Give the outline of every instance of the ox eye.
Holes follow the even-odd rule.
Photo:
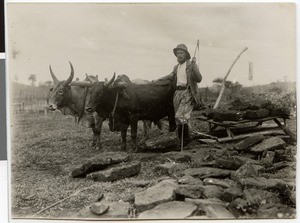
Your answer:
[[[62,95],[64,92],[62,89],[58,91],[58,94]]]
[[[50,91],[53,91],[53,88],[50,88]]]

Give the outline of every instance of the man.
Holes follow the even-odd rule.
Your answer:
[[[174,108],[175,115],[178,133],[178,136],[181,142],[183,133],[183,144],[187,144],[190,140],[189,133],[189,127],[188,122],[191,116],[194,104],[199,103],[199,100],[197,96],[198,88],[197,83],[201,82],[202,78],[198,67],[196,63],[196,59],[194,56],[192,61],[189,61],[191,57],[185,44],[180,44],[172,50],[177,58],[178,64],[174,68],[171,74],[176,90],[173,98]]]

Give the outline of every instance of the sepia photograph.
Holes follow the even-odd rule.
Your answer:
[[[6,54],[8,107],[9,210],[11,219],[86,220],[195,220],[296,219],[296,167],[297,139],[296,94],[297,60],[296,3],[170,3],[74,3],[36,3],[8,2],[6,6],[7,44]]]

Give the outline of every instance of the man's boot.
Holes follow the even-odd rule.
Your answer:
[[[191,142],[192,139],[191,138],[189,134],[189,128],[188,124],[184,124],[183,139],[184,137],[184,145],[186,145],[190,142]]]
[[[182,125],[178,125],[177,128],[177,133],[179,141],[181,144],[182,134]]]

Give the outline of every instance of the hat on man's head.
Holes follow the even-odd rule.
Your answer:
[[[185,51],[187,55],[187,57],[188,61],[191,57],[185,44],[181,44],[177,45],[177,47],[173,49],[173,51],[176,57],[176,54],[177,50],[181,50]]]

